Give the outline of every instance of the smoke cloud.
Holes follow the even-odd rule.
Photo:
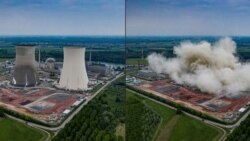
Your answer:
[[[149,63],[149,67],[154,71],[158,73],[164,73],[169,75],[171,79],[177,83],[199,88],[201,91],[220,95],[221,94],[225,94],[230,95],[239,94],[239,92],[249,90],[250,88],[250,63],[241,63],[235,55],[236,51],[236,43],[230,38],[226,37],[226,38],[221,39],[214,44],[204,41],[197,43],[193,43],[189,41],[183,42],[178,46],[174,46],[174,54],[177,56],[174,58],[166,58],[159,54],[153,53],[147,57]]]

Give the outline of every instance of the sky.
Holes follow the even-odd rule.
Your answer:
[[[125,0],[0,0],[0,35],[124,35],[125,31]]]
[[[161,35],[165,36],[174,35],[180,36],[185,35],[207,35],[230,36],[236,35],[243,36],[250,36],[250,0],[126,0],[126,35]]]

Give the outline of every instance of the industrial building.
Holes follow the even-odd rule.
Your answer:
[[[47,58],[45,62],[45,67],[43,68],[50,70],[56,69],[55,68],[55,64],[56,60],[53,58]]]
[[[111,70],[107,67],[106,68],[105,64],[91,64],[87,65],[87,68],[88,72],[96,74],[100,76],[104,77],[109,75]]]
[[[15,64],[12,81],[11,82],[13,85],[22,87],[33,86],[37,85],[39,81],[39,78],[37,77],[36,70],[35,51],[35,47],[33,46],[16,46],[16,55]]]
[[[69,90],[87,90],[88,86],[88,78],[85,65],[85,48],[79,47],[64,47],[64,59],[63,66],[60,78],[59,84],[59,88],[61,88]]]
[[[140,78],[146,79],[150,81],[161,80],[166,78],[166,76],[162,74],[157,74],[157,73],[147,69],[142,69],[144,70],[139,70],[137,74],[137,77]]]
[[[173,82],[172,80],[168,79],[149,81],[146,79],[136,78],[137,81],[133,81],[129,79],[125,79],[130,83],[126,83],[136,88],[150,93],[167,100],[175,102],[184,106],[190,108],[217,118],[229,122],[235,121],[240,115],[242,113],[247,110],[250,99],[249,93],[245,93],[240,96],[236,97],[232,96],[218,96],[213,94],[209,94],[185,85],[180,85]],[[143,72],[145,71],[140,71]]]
[[[60,71],[58,65],[59,62],[55,62],[57,61],[53,58],[47,58],[45,62],[46,63],[41,64],[40,67],[42,69],[43,73],[47,73],[49,74],[49,78],[50,77],[57,75],[60,75]]]
[[[40,121],[53,125],[60,123],[76,108],[86,101],[94,93],[91,91],[93,88],[97,89],[116,76],[118,72],[114,72],[109,66],[96,63],[92,63],[90,58],[90,63],[85,66],[85,48],[79,47],[64,47],[64,58],[63,62],[58,62],[54,57],[44,58],[40,61],[42,53],[34,46],[29,45],[23,46],[16,46],[16,55],[15,59],[10,59],[0,63],[0,68],[2,72],[0,76],[1,83],[0,84],[0,106],[3,106],[12,111],[29,116]],[[35,53],[39,53],[39,55],[35,56]],[[88,68],[88,74],[86,69],[86,68]],[[37,61],[35,60],[37,56]]]

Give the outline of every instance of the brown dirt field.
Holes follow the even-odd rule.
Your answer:
[[[171,134],[171,132],[174,127],[180,116],[178,115],[177,115],[173,117],[166,126],[165,128],[164,126],[164,128],[160,130],[160,134],[157,139],[156,141],[167,141],[169,138]]]

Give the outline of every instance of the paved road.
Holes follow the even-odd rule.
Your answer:
[[[47,134],[47,138],[43,141],[51,141],[51,136],[49,132],[43,129],[35,127],[32,128],[35,128],[44,132]]]
[[[28,122],[22,119],[17,118],[13,116],[6,114],[4,114],[8,117],[18,121],[26,124],[35,128],[37,128],[44,131],[44,130],[47,130],[57,132],[64,128],[67,123],[71,121],[71,120],[84,106],[88,104],[88,102],[92,100],[95,96],[103,90],[110,84],[118,78],[124,75],[124,73],[121,73],[116,76],[116,77],[109,81],[97,91],[90,97],[81,105],[72,113],[67,117],[68,118],[64,120],[63,123],[62,123],[57,127],[49,127],[37,124],[30,122]],[[49,138],[46,139],[46,141],[49,141],[50,139],[50,134],[46,131],[45,132],[49,134]]]
[[[210,125],[221,130],[222,132],[223,130],[223,135],[217,140],[219,141],[224,141],[226,138],[227,133],[226,130],[219,126],[214,125],[212,124],[208,124]]]

